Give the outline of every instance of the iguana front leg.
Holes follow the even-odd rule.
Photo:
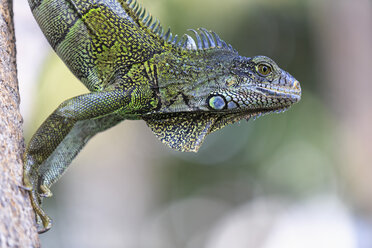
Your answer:
[[[46,160],[41,164],[38,172],[37,173],[38,180],[37,181],[38,185],[30,191],[30,196],[34,210],[37,214],[37,220],[39,227],[39,232],[46,232],[51,226],[51,220],[45,213],[41,207],[42,197],[50,197],[52,194],[49,189],[51,185],[57,181],[63,174],[71,162],[90,139],[92,137],[99,132],[104,131],[114,126],[125,119],[125,117],[119,114],[111,114],[113,115],[104,116],[100,118],[78,121],[75,124],[68,134],[64,138],[62,141]]]
[[[59,106],[47,119],[32,137],[25,154],[24,179],[24,185],[29,191],[31,201],[38,218],[42,221],[43,227],[40,231],[45,231],[49,229],[51,225],[51,220],[41,208],[42,197],[51,195],[49,188],[51,184],[57,180],[61,175],[73,158],[91,136],[100,131],[108,128],[122,120],[114,114],[121,115],[123,119],[126,113],[131,111],[132,90],[117,89],[109,91],[92,93],[79,96],[66,101]],[[71,145],[72,153],[68,155],[70,159],[65,160],[60,157],[64,155],[62,149],[68,145]],[[73,136],[67,136],[72,132],[80,132],[81,140],[74,138],[71,140],[65,139]],[[93,126],[84,129],[81,125],[88,124]],[[99,125],[107,122],[102,126]],[[70,144],[67,143],[74,141]]]
[[[25,180],[26,189],[32,187],[29,181],[27,181],[27,175],[31,175],[31,170],[37,171],[42,162],[46,160],[68,133],[77,121],[100,117],[111,113],[118,112],[130,103],[130,95],[122,89],[117,90],[101,92],[95,92],[75,97],[64,102],[50,115],[33,136],[28,146],[25,157],[25,161],[24,174],[26,175]]]
[[[118,114],[111,114],[109,115],[98,118],[80,121],[76,122],[74,126],[68,134],[48,158],[40,165],[39,172],[40,177],[39,182],[39,189],[43,192],[39,195],[42,197],[50,197],[52,194],[49,188],[61,177],[68,167],[68,166],[89,140],[96,134],[106,130],[125,120],[125,116]]]

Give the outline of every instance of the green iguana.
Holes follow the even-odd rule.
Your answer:
[[[113,126],[126,119],[144,120],[158,138],[169,147],[179,151],[197,151],[207,135],[231,123],[272,112],[281,112],[300,100],[301,90],[299,82],[288,73],[278,67],[274,61],[264,56],[242,57],[215,33],[202,28],[191,31],[195,38],[186,34],[181,37],[172,34],[170,30],[164,30],[159,21],[150,14],[135,0],[28,0],[33,14],[51,46],[72,72],[91,92],[65,101],[46,119],[33,136],[28,145],[24,158],[24,188],[28,190],[39,228],[39,232],[43,232],[51,228],[51,220],[41,208],[42,198],[52,196],[50,188],[63,174],[71,162],[92,136]]]

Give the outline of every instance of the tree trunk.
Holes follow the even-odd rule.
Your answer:
[[[20,100],[18,88],[16,64],[16,58],[15,39],[13,21],[12,0],[0,0],[0,247],[4,248],[13,247],[39,247],[39,242],[33,214],[28,196],[19,186],[22,185],[22,155],[24,151],[24,142],[22,132],[22,118],[19,111],[19,106]]]

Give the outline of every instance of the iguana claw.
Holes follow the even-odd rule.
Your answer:
[[[35,212],[37,225],[38,233],[43,233],[47,231],[51,228],[52,224],[52,220],[51,219],[43,210],[40,205],[40,201],[41,201],[40,197],[42,197],[34,190],[28,192],[31,200],[31,204]]]
[[[39,190],[40,188],[41,193],[38,195],[41,197],[48,198],[53,196],[53,194],[49,188],[45,185],[40,185]]]

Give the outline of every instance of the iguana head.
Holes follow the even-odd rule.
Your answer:
[[[285,110],[300,100],[301,90],[299,82],[292,76],[281,68],[270,58],[263,56],[257,56],[250,58],[240,56],[235,52],[230,50],[226,51],[222,49],[211,49],[213,50],[197,51],[196,55],[191,53],[186,55],[163,54],[157,57],[158,77],[157,85],[161,100],[161,107],[159,112],[164,113],[187,112],[198,112],[202,111],[219,114],[238,113],[247,115],[247,118],[269,112]]]
[[[228,75],[219,80],[220,82],[219,87],[211,92],[206,99],[206,105],[211,111],[232,112],[246,112],[253,115],[257,112],[257,114],[278,110],[284,110],[300,100],[301,94],[301,90],[299,82],[292,76],[288,73],[280,68],[272,59],[264,56],[258,56],[250,58],[240,57],[233,59]]]

